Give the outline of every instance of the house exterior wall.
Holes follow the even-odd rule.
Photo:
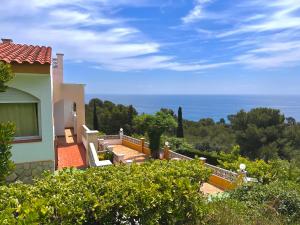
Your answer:
[[[63,76],[64,76],[63,65],[63,54],[57,54],[55,65],[53,65],[53,100],[54,112],[55,134],[58,136],[64,135],[64,128],[69,127],[74,127],[74,131],[77,136],[77,142],[79,143],[83,142],[80,134],[82,133],[82,127],[85,123],[85,103],[84,99],[85,95],[84,90],[85,85],[81,84],[72,84],[64,83]],[[76,103],[76,117],[75,119],[72,110],[73,103]],[[76,120],[76,124],[74,124],[74,119]]]
[[[76,117],[77,123],[77,129],[75,128],[73,129],[76,129],[77,136],[77,140],[80,144],[82,141],[82,139],[80,134],[82,134],[82,126],[85,125],[85,106],[84,95],[85,97],[84,90],[84,86],[86,85],[80,84],[63,84],[63,98],[64,98],[66,102],[75,102],[76,104],[76,109],[77,119]]]
[[[73,112],[72,114],[73,110],[73,103],[74,102],[65,100],[64,103],[64,127],[66,128],[73,127],[74,123],[73,124],[74,119]]]
[[[55,130],[55,135],[57,136],[61,136],[65,135],[64,117],[64,100],[60,100],[54,104],[54,108]]]
[[[24,74],[17,73],[14,79],[8,83],[9,87],[15,88],[28,93],[34,96],[40,100],[40,113],[39,111],[40,123],[39,125],[40,129],[40,133],[42,140],[37,142],[19,143],[13,144],[12,151],[12,160],[17,164],[32,162],[47,161],[53,162],[53,169],[54,167],[55,156],[54,147],[54,142],[53,119],[52,101],[51,84],[51,78],[50,74]]]

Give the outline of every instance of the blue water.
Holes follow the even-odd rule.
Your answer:
[[[180,105],[183,109],[183,117],[186,119],[197,121],[202,118],[213,118],[216,122],[221,118],[227,119],[227,115],[234,114],[240,110],[243,109],[247,111],[256,107],[269,107],[279,109],[284,113],[286,117],[290,116],[294,117],[297,121],[300,121],[300,96],[272,96],[240,95],[242,96],[234,95],[87,95],[86,98],[87,103],[92,98],[98,98],[111,101],[115,103],[127,105],[133,105],[139,113],[154,113],[162,108],[168,108],[172,109],[177,113],[178,108]]]

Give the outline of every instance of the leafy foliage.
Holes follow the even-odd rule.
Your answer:
[[[147,132],[149,139],[150,144],[149,145],[150,150],[151,148],[151,153],[153,158],[159,158],[159,154],[161,143],[161,137],[164,132],[173,128],[177,126],[175,119],[170,114],[166,113],[160,111],[153,115],[144,114],[135,118],[134,123],[137,129],[142,130]]]
[[[272,210],[264,205],[260,205],[258,204],[251,208],[246,205],[241,201],[236,199],[225,197],[227,198],[222,198],[214,197],[212,201],[208,203],[209,211],[203,220],[203,224],[219,225],[271,225],[269,224],[276,225],[282,225],[287,219],[284,217],[277,214]]]
[[[13,72],[10,64],[7,64],[3,62],[0,62],[0,92],[4,92],[7,88],[8,87],[4,84],[6,83],[14,78],[14,74]]]
[[[5,182],[6,177],[14,167],[13,163],[10,159],[12,155],[10,150],[11,150],[12,145],[11,144],[13,140],[14,137],[15,125],[9,122],[7,123],[0,123],[0,184]]]
[[[299,186],[291,185],[287,186],[287,192],[284,194],[285,186],[272,184],[265,186],[243,187],[222,197],[211,197],[209,201],[206,197],[199,192],[199,184],[207,180],[211,171],[205,168],[197,159],[193,161],[155,161],[146,163],[142,165],[133,164],[129,166],[113,166],[102,168],[92,168],[85,171],[68,170],[60,172],[56,175],[49,174],[43,179],[38,180],[32,185],[17,183],[7,186],[0,186],[0,224],[7,224],[148,224],[206,224],[210,225],[221,224],[244,225],[295,224],[299,221]]]
[[[266,185],[259,184],[251,186],[244,186],[230,193],[230,197],[244,203],[248,208],[252,209],[257,207],[263,205],[270,209],[277,214],[284,216],[286,220],[286,224],[300,224],[300,189],[298,184],[291,182],[280,182],[276,181]]]
[[[177,132],[176,134],[178,138],[183,138],[184,136],[183,123],[182,119],[183,121],[182,114],[182,109],[183,108],[179,107],[178,112],[178,121]]]
[[[198,149],[202,153],[213,152],[210,154],[215,155],[221,153],[221,152],[230,153],[232,148],[238,144],[241,150],[240,154],[253,160],[258,159],[262,159],[266,161],[276,159],[294,160],[300,162],[300,124],[296,122],[294,118],[289,117],[285,119],[284,115],[281,114],[279,110],[267,108],[256,108],[246,112],[242,110],[236,114],[228,117],[230,123],[226,124],[224,120],[216,123],[211,119],[202,119],[198,122],[184,121],[185,137],[188,142],[193,144],[195,149]],[[197,153],[193,149],[193,153]]]
[[[300,183],[300,169],[293,161],[289,162],[285,160],[273,160],[268,162],[268,163],[263,160],[258,160],[252,161],[243,157],[239,156],[235,159],[229,159],[227,158],[222,160],[218,160],[220,166],[224,168],[232,171],[236,171],[240,164],[242,163],[246,165],[247,174],[248,176],[257,178],[261,183],[267,183],[277,181],[291,181]]]
[[[34,185],[14,184],[8,187],[4,186],[0,187],[0,224],[7,224],[129,224],[199,224],[206,213],[205,200],[199,192],[199,183],[208,179],[210,171],[202,166],[199,160],[193,161],[156,161],[139,165],[133,164],[129,166],[113,166],[102,168],[95,168],[89,169],[84,172],[66,171],[61,172],[57,175],[49,175],[44,179],[37,181]]]
[[[285,118],[278,110],[266,108],[257,108],[247,112],[242,110],[235,115],[229,117],[232,127],[236,132],[236,138],[237,142],[240,146],[242,151],[242,155],[246,156],[252,159],[260,158],[266,160],[278,157],[279,151],[280,145],[279,147],[278,139],[283,136],[282,131],[283,131]]]
[[[137,113],[135,109],[131,106],[117,105],[109,101],[104,101],[104,102],[99,99],[92,99],[86,106],[86,122],[89,127],[93,127],[94,123],[94,111],[94,103],[95,103],[98,122],[98,131],[108,134],[117,134],[121,128],[125,129],[124,130],[125,134],[130,135],[133,133],[133,120]]]
[[[113,152],[112,152],[108,150],[102,153],[99,153],[98,156],[99,160],[111,160],[109,161],[113,162],[113,158],[114,156]]]
[[[195,148],[201,151],[213,151],[218,152],[222,151],[227,152],[236,144],[235,138],[235,134],[228,124],[222,123],[215,123],[212,119],[208,118],[206,119],[202,119],[197,122],[184,120],[184,125],[185,137],[186,141],[194,145],[194,149]]]
[[[99,125],[97,112],[96,101],[93,101],[93,129],[95,130],[99,130]]]

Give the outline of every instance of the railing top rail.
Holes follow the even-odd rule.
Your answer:
[[[86,125],[82,125],[83,129],[84,127],[84,132],[90,134],[94,133],[98,133],[98,131],[96,130],[90,130]]]
[[[125,140],[132,141],[132,142],[137,144],[141,144],[141,140],[136,138],[131,137],[126,135],[124,135],[121,137]]]
[[[98,137],[100,138],[99,139],[109,140],[116,139],[120,139],[120,135],[102,135]]]
[[[83,127],[85,131],[90,131],[90,130],[86,125],[82,125],[82,127]]]
[[[171,153],[171,157],[173,155],[174,156],[178,156],[176,157],[183,158],[188,160],[192,160],[194,159],[187,156],[181,154],[173,151],[172,150],[168,151]]]
[[[214,174],[218,176],[222,177],[230,181],[234,181],[238,175],[237,173],[221,168],[207,163],[205,163],[205,166],[212,169]],[[193,160],[192,158],[188,157],[170,150],[170,154],[171,158],[179,158],[189,160]]]
[[[207,163],[205,163],[205,165],[212,168],[213,169],[221,171],[228,173],[230,173],[234,175],[239,175],[237,173],[229,170],[224,169],[220,167],[215,166]]]

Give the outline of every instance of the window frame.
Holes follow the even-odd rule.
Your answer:
[[[24,100],[6,101],[1,101],[0,99],[0,104],[36,104],[37,110],[37,117],[38,135],[34,136],[24,136],[14,137],[14,139],[13,143],[15,144],[22,143],[37,142],[42,141],[42,136],[41,109],[41,104],[40,100],[28,93],[21,90],[15,88],[9,87],[9,89],[11,89],[15,91],[24,93],[24,95],[29,95],[33,98],[30,100]]]

